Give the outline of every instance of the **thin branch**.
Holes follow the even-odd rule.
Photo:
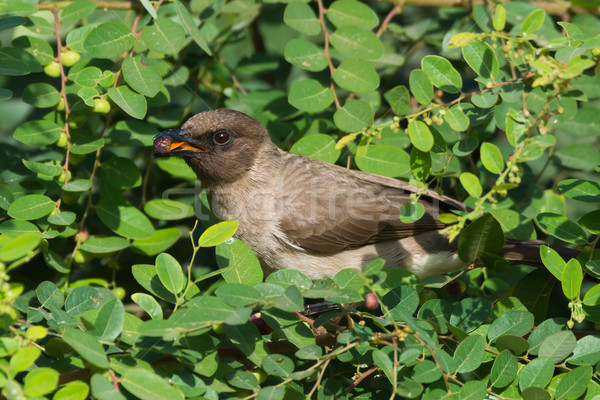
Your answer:
[[[56,38],[57,58],[60,69],[61,89],[61,97],[64,103],[64,129],[67,139],[65,162],[63,167],[65,180],[64,185],[68,184],[69,158],[71,143],[69,128],[68,121],[69,123],[70,110],[67,98],[66,89],[66,82],[67,78],[61,56],[62,52],[62,43],[60,33],[60,20],[58,15],[58,11],[56,8],[52,8],[52,13],[54,17],[54,31]],[[60,198],[56,205],[58,209],[60,206]]]
[[[325,19],[325,9],[322,0],[317,0],[318,7],[319,13],[318,19],[321,25],[323,31],[324,37],[324,55],[327,59],[330,73],[331,81],[331,89],[334,95],[334,99],[336,107],[336,109],[340,109],[341,107],[335,88],[333,80],[333,76],[335,69],[331,57],[329,53],[329,34],[326,26]]]
[[[96,0],[97,8],[101,8],[105,10],[111,9],[112,10],[124,10],[139,9],[141,5],[137,2],[131,1],[108,1]],[[38,4],[38,9],[41,10],[62,9],[66,7],[75,2],[75,0],[68,0],[66,1],[60,1],[53,3],[44,3]]]
[[[389,25],[389,24],[395,15],[396,16],[401,10],[401,6],[397,3],[390,11],[386,16],[380,26],[376,33],[377,37],[381,37],[381,36],[387,29]]]
[[[376,367],[373,367],[363,373],[355,380],[353,382],[349,387],[345,389],[345,393],[347,394],[351,392],[354,388],[360,384],[360,382],[370,375],[374,372],[375,372],[380,368]]]

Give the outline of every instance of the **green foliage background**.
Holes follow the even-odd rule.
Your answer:
[[[515,2],[459,8],[423,8],[416,2],[200,0],[148,2],[0,0],[0,129],[3,133],[0,151],[0,387],[5,398],[102,399],[222,399],[234,397],[266,399],[453,398],[597,399],[600,395],[600,337],[594,332],[600,320],[600,256],[596,250],[600,233],[599,135],[600,131],[600,22],[597,1],[554,3]],[[435,189],[472,206],[472,213],[441,215],[452,238],[462,232],[459,254],[463,260],[486,266],[448,276],[420,279],[400,270],[386,270],[383,262],[373,262],[362,271],[344,270],[334,277],[314,283],[298,271],[282,270],[265,278],[255,256],[245,244],[233,239],[237,221],[215,224],[194,175],[180,159],[152,160],[152,137],[161,130],[175,128],[196,112],[223,106],[243,111],[265,123],[280,148]],[[582,250],[577,259],[564,259],[546,246],[541,251],[546,270],[507,265],[496,253],[503,239],[537,239]],[[321,298],[346,306],[313,318],[298,314],[307,300]],[[404,221],[416,220],[423,214],[416,197],[401,211]],[[366,307],[347,306],[366,299]]]

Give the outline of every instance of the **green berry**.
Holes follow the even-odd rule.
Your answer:
[[[110,111],[111,107],[109,102],[103,99],[96,99],[93,111],[96,113],[101,114],[106,114]]]
[[[80,57],[79,53],[75,51],[70,50],[61,54],[61,60],[64,66],[69,67],[70,67],[79,61]]]
[[[55,78],[59,77],[61,75],[61,71],[60,66],[56,61],[52,61],[52,62],[45,66],[44,68],[44,72],[49,76]]]

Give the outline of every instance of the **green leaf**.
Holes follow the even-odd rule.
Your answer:
[[[143,400],[183,400],[184,396],[182,392],[178,390],[165,381],[163,378],[152,371],[141,367],[134,367],[129,369],[122,375],[120,382],[124,388],[136,397]]]
[[[331,23],[338,28],[345,26],[360,26],[369,29],[373,29],[379,25],[379,18],[372,8],[356,0],[337,0],[330,5],[327,11],[326,16]]]
[[[321,33],[321,26],[312,8],[306,3],[293,1],[288,4],[285,9],[283,19],[286,25],[287,25],[298,32],[306,35],[313,36]]]
[[[284,397],[286,392],[284,388],[279,386],[269,386],[260,389],[256,396],[256,400],[282,400]]]
[[[389,356],[383,351],[378,349],[372,350],[372,356],[373,362],[377,367],[383,371],[386,376],[390,381],[390,382],[394,382],[394,372],[393,363]]]
[[[592,377],[593,370],[591,366],[580,366],[566,373],[562,378],[556,387],[555,398],[560,399],[575,400],[584,394]]]
[[[494,14],[493,21],[493,26],[496,31],[501,31],[504,29],[506,21],[506,10],[501,4],[497,4],[496,7]]]
[[[110,139],[112,143],[117,143],[122,145],[137,146],[152,146],[153,142],[153,138],[158,132],[157,128],[145,122],[131,120],[119,121],[109,129],[109,133]]]
[[[416,179],[420,181],[425,182],[429,175],[431,171],[431,167],[432,163],[431,156],[429,152],[423,152],[415,147],[411,150],[410,159],[411,170]]]
[[[59,373],[57,370],[47,367],[32,369],[26,376],[25,375],[23,388],[27,398],[31,398],[47,394],[55,390],[59,382]]]
[[[573,355],[567,359],[567,363],[575,365],[588,365],[592,366],[600,362],[600,338],[596,335],[588,335],[578,340],[576,347],[573,352]]]
[[[506,114],[505,125],[505,132],[508,140],[510,144],[514,147],[520,146],[526,134],[527,126],[525,120],[521,114],[516,112],[512,109]]]
[[[99,399],[108,400],[125,400],[125,398],[120,392],[120,390],[115,387],[110,379],[99,373],[96,373],[91,377],[90,384],[92,391],[93,396]]]
[[[33,146],[43,146],[51,144],[57,141],[61,134],[61,128],[54,123],[46,120],[26,121],[16,129],[14,133],[14,138],[22,143]]]
[[[182,25],[190,36],[199,47],[206,53],[210,56],[212,53],[206,41],[197,28],[197,24],[185,6],[179,0],[175,0],[174,3],[175,8],[180,19]]]
[[[127,57],[122,64],[122,69],[123,77],[129,86],[139,93],[149,97],[154,97],[159,92],[162,85],[162,79],[157,69],[153,65],[147,66],[143,65],[140,57]]]
[[[152,50],[158,53],[171,54],[177,54],[183,47],[185,40],[185,30],[177,23],[167,18],[160,18],[155,20],[153,25],[146,26],[143,30],[141,37],[145,44]]]
[[[600,304],[600,284],[597,284],[594,286],[586,292],[584,297],[583,300],[583,304],[587,305],[588,306],[596,306]]]
[[[456,143],[453,147],[453,152],[456,156],[460,157],[464,157],[470,154],[479,147],[479,140],[475,137],[468,137]]]
[[[71,147],[70,149],[73,154],[86,154],[94,152],[100,148],[103,147],[105,142],[103,137],[99,137],[94,135],[90,135],[88,132],[78,131],[71,131]]]
[[[37,108],[47,108],[55,106],[61,99],[61,95],[54,86],[46,83],[33,83],[24,88],[23,95],[23,101]]]
[[[445,121],[449,124],[451,128],[457,131],[461,132],[466,130],[469,126],[470,121],[468,117],[464,113],[458,104],[445,111],[444,117]]]
[[[123,328],[125,315],[124,307],[121,301],[117,298],[113,298],[104,304],[98,313],[95,323],[94,329],[92,333],[100,340],[104,342],[113,342],[121,332]]]
[[[52,224],[62,226],[67,226],[71,224],[75,221],[76,216],[75,213],[68,211],[62,211],[57,214],[51,215],[47,218],[47,221]]]
[[[401,85],[402,86],[397,86],[391,89],[384,94],[384,97],[391,107],[393,112],[398,115],[404,115],[409,112],[410,106],[410,94],[407,88]]]
[[[540,255],[543,263],[550,273],[551,272],[558,280],[562,280],[563,272],[566,266],[565,262],[559,254],[554,250],[549,247],[542,245],[540,248]]]
[[[343,107],[335,112],[334,117],[334,123],[339,129],[345,132],[357,132],[370,126],[373,122],[373,112],[369,104],[361,100],[351,99]]]
[[[442,377],[442,372],[434,362],[429,360],[425,360],[418,363],[414,366],[413,371],[411,378],[417,382],[424,383],[432,383],[438,380]]]
[[[70,315],[75,317],[85,311],[98,308],[101,297],[100,292],[92,286],[82,286],[74,289],[70,292],[65,301],[65,311]]]
[[[263,272],[258,259],[246,244],[239,240],[233,239],[234,240],[224,242],[216,246],[217,263],[220,269],[228,269],[221,273],[227,283],[237,283],[254,284],[262,282],[263,278]]]
[[[180,237],[181,233],[178,228],[165,228],[163,229],[157,229],[152,236],[146,239],[140,239],[134,240],[132,247],[134,250],[142,254],[151,256],[163,252],[175,244]]]
[[[83,45],[85,49],[92,57],[101,58],[114,58],[130,50],[133,46],[135,42],[135,38],[129,27],[119,22],[107,22],[99,25],[90,31],[85,38]]]
[[[550,382],[554,373],[554,364],[550,358],[542,357],[531,360],[525,366],[520,373],[519,382],[519,388],[523,390],[529,387],[538,387],[542,388],[547,386]]]
[[[489,142],[483,142],[480,148],[480,154],[481,160],[485,168],[489,171],[496,174],[500,174],[503,170],[504,166],[504,161],[501,153],[498,147],[493,144]]]
[[[500,315],[490,326],[488,332],[488,338],[493,341],[504,335],[510,335],[523,336],[531,331],[534,324],[534,318],[533,314],[527,311],[511,310]]]
[[[157,320],[163,320],[163,314],[162,309],[159,304],[154,297],[144,293],[135,293],[131,295],[132,300],[144,310],[152,319]]]
[[[36,232],[26,232],[28,233],[23,233],[15,237],[7,238],[5,242],[0,242],[0,261],[5,262],[9,262],[30,254],[33,250],[37,248],[41,241],[40,235]]]
[[[459,73],[454,68],[448,60],[440,56],[428,55],[421,60],[421,68],[427,75],[433,85],[446,92],[451,93],[459,93],[462,87],[462,79]]]
[[[271,354],[264,358],[261,366],[264,371],[270,376],[275,376],[283,378],[287,378],[294,370],[294,362],[290,358],[280,354]]]
[[[219,287],[214,293],[225,302],[235,307],[240,307],[252,305],[256,305],[260,302],[261,294],[260,292],[247,284],[237,283],[228,283]]]
[[[257,377],[248,371],[237,370],[227,374],[226,378],[229,384],[235,387],[248,390],[259,390],[260,388]]]
[[[129,240],[119,237],[113,237],[96,237],[91,239],[87,241],[81,245],[81,249],[94,254],[101,254],[110,253],[124,249],[129,247]]]
[[[141,185],[142,178],[139,169],[134,162],[127,158],[119,157],[112,157],[102,162],[100,170],[104,173],[107,180],[114,187],[122,189],[136,187]]]
[[[485,322],[489,316],[491,311],[491,305],[486,299],[480,298],[466,298],[459,302],[453,310],[449,320],[450,324],[468,333],[474,330]]]
[[[328,67],[328,61],[324,54],[324,49],[319,47],[315,44],[306,40],[296,38],[287,42],[284,51],[284,56],[287,62],[288,62],[299,68],[314,72],[322,71],[324,69]]]
[[[333,47],[345,56],[350,57],[368,60],[378,59],[383,56],[384,47],[380,39],[370,30],[359,26],[344,26],[337,29],[330,37],[330,42]]]
[[[296,286],[290,285],[285,289],[284,293],[277,297],[274,303],[274,307],[281,310],[289,312],[298,312],[303,308],[304,304],[302,295]]]
[[[329,88],[324,88],[317,80],[311,79],[297,81],[291,86],[288,97],[289,104],[302,111],[314,113],[324,110],[332,104],[334,100],[334,92]]]
[[[538,357],[548,357],[552,360],[554,364],[558,364],[571,354],[571,352],[575,349],[577,340],[571,331],[560,331],[549,335],[544,339],[540,345],[538,352]]]
[[[324,134],[312,134],[314,135],[309,135],[302,138],[293,145],[290,150],[290,153],[305,155],[315,159],[334,164],[340,156],[341,150],[336,149],[336,143],[331,136]]]
[[[108,93],[109,97],[125,112],[131,116],[138,119],[142,119],[145,117],[147,110],[147,103],[144,96],[132,91],[127,85],[122,85],[116,88],[109,88]]]
[[[423,70],[419,69],[413,69],[410,73],[409,78],[409,82],[410,90],[415,98],[419,103],[424,105],[429,104],[433,97],[434,92],[433,85],[428,76]]]
[[[41,218],[47,215],[55,209],[56,205],[54,201],[45,195],[35,194],[27,195],[17,198],[10,206],[7,212],[8,215],[14,218],[24,220],[33,220]]]
[[[543,231],[564,241],[575,244],[583,244],[587,243],[587,235],[583,229],[578,225],[564,216],[552,213],[541,213],[536,216],[535,220]]]
[[[40,64],[33,55],[23,49],[14,47],[5,47],[0,49],[0,73],[4,75],[13,76],[17,76],[26,75],[32,72],[40,72],[42,69]]]
[[[153,19],[156,19],[157,18],[157,14],[155,9],[154,8],[154,7],[150,2],[149,0],[140,0],[145,10],[151,15]]]
[[[486,79],[491,79],[497,75],[499,71],[499,66],[497,57],[495,52],[487,43],[478,41],[473,41],[462,48],[462,53],[465,60],[472,69],[480,76]]]
[[[571,144],[560,148],[556,151],[555,156],[559,163],[561,165],[565,167],[578,170],[591,171],[595,169],[598,164],[600,164],[600,153],[595,147],[584,144]]]
[[[349,59],[342,62],[338,67],[333,74],[334,81],[342,88],[352,92],[359,93],[369,92],[378,88],[380,81],[379,76],[372,65],[366,61],[358,59]]]
[[[63,340],[85,359],[87,361],[91,364],[101,369],[109,369],[109,363],[104,350],[99,341],[93,336],[76,328],[69,328],[62,335]]]
[[[561,279],[563,292],[568,299],[572,300],[578,297],[580,292],[583,279],[583,271],[581,265],[577,259],[571,259],[566,265],[563,271],[562,277]]]
[[[498,388],[502,388],[507,386],[514,381],[517,375],[518,367],[519,365],[515,356],[508,350],[504,350],[495,358],[490,374],[490,381],[491,385]]]
[[[485,338],[480,335],[474,334],[467,337],[457,346],[454,357],[457,367],[456,372],[463,373],[474,371],[476,369],[481,365],[485,352]]]
[[[11,357],[9,365],[11,370],[16,373],[21,372],[26,370],[39,358],[41,354],[41,350],[36,347],[22,347]]]
[[[466,382],[460,389],[459,395],[461,400],[475,400],[484,399],[487,394],[486,386],[484,382],[475,380],[470,380]],[[441,392],[440,395],[441,396],[443,392]]]
[[[545,14],[544,10],[540,9],[536,9],[529,14],[523,21],[520,28],[520,32],[525,38],[535,31],[539,30],[542,26],[545,18]]]
[[[397,146],[389,145],[369,145],[365,151],[360,153],[355,159],[357,166],[362,171],[378,175],[392,177],[398,177],[403,175],[410,171],[410,156],[403,150]]]
[[[31,171],[35,173],[50,176],[57,176],[61,174],[64,168],[59,164],[55,163],[45,163],[30,161],[22,159],[23,164]]]
[[[89,391],[89,387],[86,383],[79,381],[74,381],[68,383],[58,390],[53,396],[53,400],[84,400],[88,398]]]
[[[474,262],[481,253],[489,253],[496,254],[501,250],[504,244],[504,236],[500,225],[491,214],[486,214],[479,218],[466,227],[459,237],[458,246],[458,254],[462,261],[469,263]]]
[[[473,173],[465,172],[460,175],[459,179],[462,185],[470,196],[478,198],[482,195],[483,190],[478,178]]]
[[[212,247],[222,243],[233,236],[237,230],[239,225],[239,221],[235,220],[229,221],[223,221],[211,226],[204,231],[200,237],[198,241],[198,247]]]
[[[60,15],[60,20],[62,24],[68,24],[75,23],[85,18],[95,10],[98,6],[97,2],[90,0],[77,0],[61,10]]]
[[[572,199],[587,202],[600,202],[600,184],[597,182],[579,179],[566,179],[558,183],[559,190],[566,196]]]
[[[413,120],[409,122],[407,131],[411,142],[415,147],[421,151],[426,152],[430,151],[433,146],[434,140],[433,136],[428,126],[424,122],[417,120]]]
[[[166,199],[153,199],[144,204],[144,212],[149,215],[149,216],[158,220],[178,220],[188,218],[194,216],[194,210],[192,206],[177,201]]]
[[[87,191],[91,188],[92,184],[92,180],[82,179],[73,179],[75,180],[71,180],[66,184],[62,186],[63,191],[72,192],[83,192]]]
[[[169,254],[165,253],[157,255],[156,262],[156,270],[159,278],[163,285],[171,292],[176,295],[183,289],[185,280],[181,266],[177,260]]]
[[[96,210],[99,218],[108,228],[119,235],[132,239],[144,239],[149,238],[154,235],[154,229],[152,225],[145,215],[141,213],[138,209],[132,206],[118,205],[111,202],[101,200],[98,204]]]
[[[262,365],[262,361],[268,354],[267,348],[256,326],[252,322],[248,321],[242,325],[231,325],[225,324],[224,327],[227,336],[231,341],[249,360],[258,365]]]

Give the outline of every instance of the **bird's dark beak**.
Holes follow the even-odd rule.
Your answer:
[[[172,130],[168,130],[160,133],[154,137],[153,141],[155,152],[154,156],[157,157],[181,156],[190,155],[200,152],[206,152],[210,151],[208,148],[197,142],[190,137],[188,130],[184,129],[176,129]]]

